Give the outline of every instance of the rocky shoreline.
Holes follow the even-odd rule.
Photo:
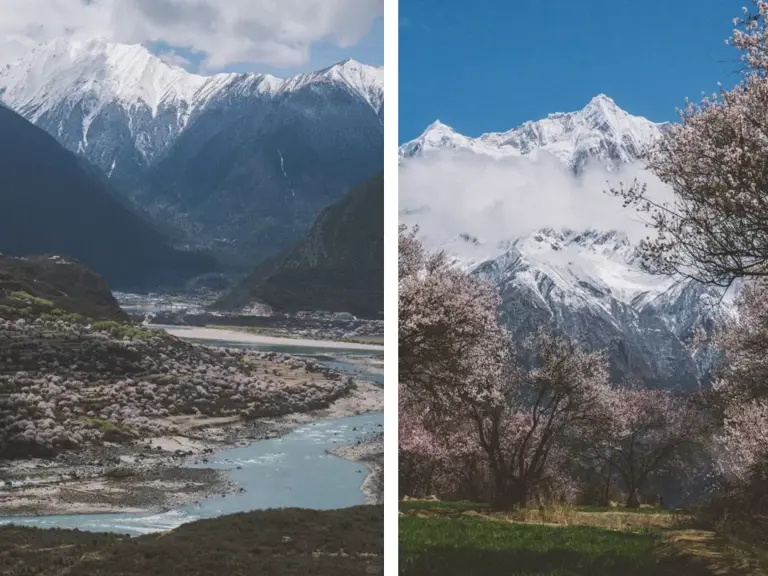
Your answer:
[[[383,504],[384,481],[383,474],[383,436],[380,432],[358,444],[342,446],[327,450],[328,453],[348,460],[360,462],[365,465],[368,470],[368,474],[361,487],[366,499],[366,504],[378,505]]]

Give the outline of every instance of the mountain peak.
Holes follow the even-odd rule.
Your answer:
[[[618,107],[613,99],[603,93],[599,93],[591,99],[588,105],[609,105],[613,106]]]
[[[331,66],[331,68],[353,69],[357,69],[368,66],[352,58],[348,58],[341,61]]]
[[[407,158],[420,155],[424,152],[437,149],[462,149],[466,148],[473,149],[473,140],[462,135],[455,131],[452,127],[445,124],[439,120],[436,120],[426,128],[418,138],[401,146],[399,152],[400,158]]]
[[[322,71],[320,73],[339,72],[344,74],[367,75],[373,79],[378,74],[383,71],[383,68],[367,64],[362,63],[352,58],[348,58],[329,67]]]
[[[383,68],[363,64],[351,58],[349,58],[317,73],[300,76],[297,85],[312,81],[316,77],[326,78],[346,85],[348,89],[365,99],[374,111],[378,114],[382,109],[384,96],[383,92],[384,81]]]
[[[437,119],[424,130],[423,134],[434,132],[446,132],[455,133],[455,130],[450,126],[444,123]]]
[[[596,114],[606,117],[631,117],[628,113],[617,105],[613,99],[601,93],[591,99],[589,103],[580,111],[575,113],[583,115],[586,117],[592,116]]]

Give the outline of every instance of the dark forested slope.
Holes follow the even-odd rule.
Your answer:
[[[212,270],[214,262],[204,255],[174,250],[163,235],[111,192],[107,181],[75,155],[65,149],[52,137],[9,109],[0,106],[0,252],[13,255],[54,254],[75,258],[104,277],[114,287],[120,289],[138,289],[163,285],[179,284],[192,275]]]
[[[233,310],[258,302],[265,303],[280,311],[319,310],[338,312],[350,312],[359,316],[377,318],[383,312],[383,176],[379,175],[349,193],[340,201],[324,210],[304,238],[289,249],[263,262],[238,286],[217,303],[219,309]]]

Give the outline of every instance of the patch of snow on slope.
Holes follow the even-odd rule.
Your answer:
[[[589,284],[622,302],[630,303],[641,294],[661,294],[674,284],[674,280],[650,274],[640,267],[640,259],[635,247],[631,245],[624,233],[617,231],[600,232],[594,229],[580,232],[570,230],[556,231],[549,229],[515,241],[514,246],[540,268],[560,277],[570,286]]]

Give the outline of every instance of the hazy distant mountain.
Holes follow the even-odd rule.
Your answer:
[[[349,193],[340,201],[323,211],[308,234],[291,248],[259,265],[250,276],[217,304],[218,308],[232,310],[251,307],[256,303],[263,303],[281,311],[321,310],[335,312],[348,312],[362,317],[379,318],[383,312],[383,237],[383,176],[379,175]]]
[[[96,39],[84,42],[58,40],[39,47],[0,73],[0,100],[57,138],[68,149],[82,154],[107,174],[119,191],[160,221],[182,231],[188,243],[215,248],[242,261],[253,262],[290,244],[307,230],[320,210],[383,168],[383,70],[349,60],[320,71],[282,80],[265,74],[220,74],[204,77],[167,64],[140,45],[122,45]]]
[[[213,261],[199,254],[178,251],[171,248],[164,236],[129,208],[110,191],[109,184],[100,172],[64,148],[45,132],[6,107],[0,108],[0,253],[19,256],[49,254],[55,254],[77,259],[107,279],[117,289],[136,289],[165,284],[178,285],[193,275],[209,271],[214,267]]]

